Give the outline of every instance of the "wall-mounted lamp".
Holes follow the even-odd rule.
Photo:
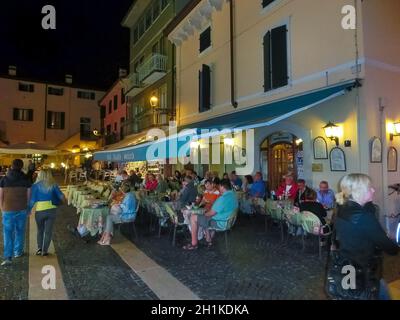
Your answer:
[[[101,132],[97,129],[96,128],[93,130],[93,134],[97,137],[101,137],[102,136]]]
[[[396,136],[400,136],[400,122],[397,122],[393,124],[393,132],[390,133],[390,141],[393,141],[395,135]]]
[[[150,99],[150,103],[151,107],[157,107],[158,105],[159,100],[157,96],[153,95]]]
[[[339,126],[336,125],[330,121],[325,127],[323,127],[325,134],[327,138],[333,141],[335,141],[337,147],[338,145],[339,147],[339,140],[340,130]]]
[[[304,141],[300,138],[295,141],[295,142],[297,146],[301,145],[303,142]]]

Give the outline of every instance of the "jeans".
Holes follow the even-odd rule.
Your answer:
[[[4,212],[2,219],[3,226],[4,248],[4,259],[10,259],[14,256],[18,256],[23,254],[24,250],[25,231],[27,216],[26,210],[15,212]]]
[[[382,278],[380,281],[379,296],[378,300],[392,300],[389,290],[389,289],[386,283]]]
[[[38,249],[41,249],[43,253],[47,253],[52,239],[52,233],[53,227],[56,217],[56,209],[49,209],[51,210],[39,211],[35,213],[35,218],[37,225],[37,241]]]

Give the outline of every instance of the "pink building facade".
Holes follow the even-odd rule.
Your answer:
[[[123,123],[125,122],[127,114],[127,97],[125,97],[123,83],[121,79],[118,79],[100,101],[102,122],[102,130],[104,134],[105,138],[105,144],[108,145],[113,144],[120,141],[124,138],[123,127]]]
[[[41,82],[30,79],[23,79],[11,73],[6,76],[0,76],[0,140],[10,145],[31,142],[44,145],[51,148],[55,148],[79,132],[81,140],[92,140],[97,138],[93,136],[92,131],[100,126],[100,110],[98,100],[104,95],[104,91],[87,88],[81,88],[72,84],[72,77],[68,77],[64,83],[51,83]]]

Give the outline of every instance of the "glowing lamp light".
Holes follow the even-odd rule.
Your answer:
[[[66,168],[66,164],[65,163],[61,163],[61,167],[64,168]]]
[[[157,107],[158,105],[159,100],[157,96],[153,95],[150,99],[150,103],[151,107]]]
[[[224,140],[224,144],[228,146],[234,146],[234,139],[230,138],[225,138]]]
[[[298,147],[302,142],[303,144],[303,140],[300,138],[301,139],[297,139],[295,142]]]
[[[50,167],[52,168],[50,169],[54,169],[55,167],[55,163],[51,163]]]
[[[394,123],[395,135],[400,135],[400,122],[396,122],[398,123]]]
[[[387,124],[387,131],[390,135],[390,141],[394,141],[393,140],[395,136],[400,136],[400,122],[394,122],[396,123],[390,122],[388,123]]]
[[[196,149],[200,146],[200,142],[196,141],[192,141],[194,142],[191,142],[190,146],[192,149]]]
[[[74,153],[75,154],[80,152],[80,147],[78,145],[74,145],[72,148],[72,153]]]
[[[325,134],[327,138],[333,141],[335,141],[337,147],[338,145],[339,147],[339,138],[341,131],[340,132],[340,127],[335,124],[331,122],[330,122],[324,127],[323,127]]]

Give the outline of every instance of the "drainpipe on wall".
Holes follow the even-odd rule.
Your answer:
[[[176,57],[175,50],[176,52],[176,47],[173,43],[172,45],[172,84],[171,93],[172,97],[171,98],[172,102],[171,111],[171,117],[175,122],[176,120],[176,74]]]
[[[231,71],[231,104],[234,108],[238,108],[238,104],[235,98],[235,68],[234,51],[234,0],[229,0],[230,8],[230,59],[231,63],[230,67]]]

